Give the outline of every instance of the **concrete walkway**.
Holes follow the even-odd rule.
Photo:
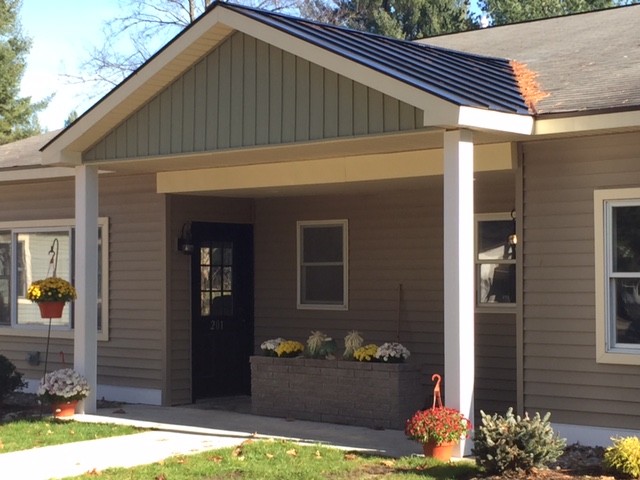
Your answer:
[[[120,408],[99,409],[96,415],[76,415],[74,420],[88,422],[102,422],[135,425],[156,430],[128,436],[87,441],[11,453],[0,454],[0,479],[5,480],[46,480],[78,475],[95,470],[100,471],[110,467],[129,467],[155,462],[174,455],[196,453],[202,451],[237,445],[249,437],[266,438],[285,438],[304,444],[317,444],[353,450],[362,450],[392,457],[408,456],[421,453],[421,446],[408,440],[400,430],[374,430],[366,428],[259,416],[213,409],[186,407],[163,407],[143,405],[126,405]]]

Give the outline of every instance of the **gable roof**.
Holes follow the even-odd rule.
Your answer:
[[[528,108],[521,94],[511,66],[506,59],[478,55],[376,35],[360,31],[352,30],[234,4],[218,3],[219,8],[228,9],[253,19],[389,76],[457,105],[488,109],[510,113],[529,114]]]
[[[158,94],[236,31],[242,32],[425,111],[424,127],[449,128],[463,127],[531,134],[533,122],[509,64],[506,60],[450,51],[321,24],[242,6],[214,3],[206,12],[42,149],[44,164],[82,164],[81,154],[105,136]]]
[[[420,43],[485,55],[495,55],[526,64],[528,69],[539,74],[536,80],[540,84],[540,89],[550,95],[537,102],[536,109],[540,115],[553,114],[610,112],[640,108],[640,37],[637,32],[640,21],[640,5],[631,5],[598,11],[446,35],[424,39]]]

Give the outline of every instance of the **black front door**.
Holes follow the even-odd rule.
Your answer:
[[[251,225],[207,223],[194,222],[191,227],[192,238],[195,246],[192,261],[192,360],[193,400],[217,396],[250,394],[250,366],[249,359],[253,349],[253,230]]]

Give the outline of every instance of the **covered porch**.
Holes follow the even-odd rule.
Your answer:
[[[320,47],[310,37],[315,34],[302,21],[299,26],[310,38],[273,26],[280,16],[221,3],[166,47],[134,75],[43,148],[43,163],[76,167],[76,280],[79,296],[74,346],[75,368],[97,384],[96,322],[98,185],[98,171],[128,175],[155,174],[157,194],[165,198],[165,250],[157,260],[163,265],[166,338],[164,405],[193,401],[193,267],[175,246],[189,223],[251,224],[253,231],[253,346],[276,335],[305,339],[313,329],[339,337],[356,328],[372,343],[398,339],[412,351],[411,361],[425,364],[425,374],[444,373],[446,403],[473,419],[474,395],[481,397],[476,379],[483,378],[482,396],[500,387],[514,399],[518,364],[517,308],[475,316],[474,213],[519,212],[517,138],[531,133],[533,122],[511,76],[504,76],[505,65],[487,62],[485,76],[495,75],[509,90],[508,96],[485,95],[483,81],[455,78],[451,90],[443,92],[414,73],[413,55],[426,53],[418,46],[391,70],[369,57],[365,62],[337,43]],[[343,262],[344,294],[338,308],[317,308],[301,305],[297,241],[301,222],[342,222],[348,262]],[[482,343],[476,333],[480,317],[486,324]],[[86,413],[95,410],[95,397],[88,397],[84,406]],[[391,55],[395,47],[378,44],[379,53]],[[476,91],[460,97],[454,84]],[[484,62],[470,55],[467,67]],[[477,349],[486,351],[479,359]]]

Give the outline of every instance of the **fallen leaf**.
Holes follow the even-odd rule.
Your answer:
[[[351,454],[347,453],[346,455],[345,453],[345,459],[348,460],[353,460],[357,458],[355,454]]]
[[[90,471],[85,472],[84,476],[85,475],[90,476],[101,476],[102,474],[103,473],[95,468]]]
[[[275,443],[275,439],[271,437],[271,438],[268,439],[268,442],[271,443]]]
[[[47,431],[48,436],[49,434],[53,434],[54,433],[50,430]]]
[[[1,440],[0,441],[0,449],[3,449],[4,447],[4,446]]]
[[[176,459],[176,463],[181,464],[188,463],[189,459],[185,457],[180,457]]]
[[[271,459],[275,458],[273,457],[275,456],[269,453],[267,453],[265,454],[266,458]]]
[[[165,464],[164,460],[161,460],[157,462],[157,464],[163,466]]]
[[[255,437],[256,437],[258,436],[258,432],[256,431],[257,432],[253,432],[252,436]]]
[[[251,439],[248,439],[244,441],[241,444],[241,446],[246,444],[250,444],[255,442]]]
[[[75,431],[74,430],[70,430],[69,433],[71,435],[75,435]]]
[[[222,461],[222,457],[220,456],[216,456],[212,457],[208,457],[207,460],[217,463],[221,463]]]
[[[286,451],[286,454],[292,456],[296,456],[298,455],[296,449],[291,449]]]
[[[242,452],[241,448],[237,447],[232,453],[233,454],[231,455],[236,457],[242,454]]]
[[[155,480],[166,480],[166,476],[163,474],[161,474],[157,476],[156,475]]]
[[[380,463],[383,465],[389,467],[391,467],[395,465],[395,461],[391,460],[385,460]]]
[[[316,458],[322,458],[322,456],[319,450],[316,450],[315,455]]]

